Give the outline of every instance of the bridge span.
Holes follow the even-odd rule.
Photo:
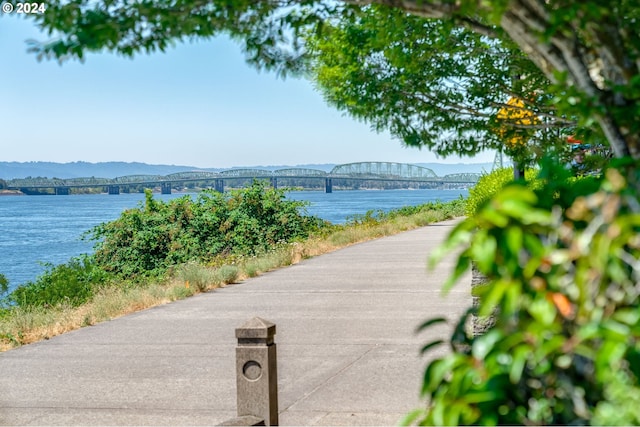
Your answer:
[[[347,183],[355,183],[365,184],[377,183],[389,185],[393,183],[411,184],[420,188],[444,188],[454,186],[472,186],[478,181],[480,174],[474,173],[465,173],[451,174],[440,177],[431,169],[411,164],[384,162],[359,162],[337,165],[329,172],[317,169],[299,168],[288,168],[276,170],[258,169],[230,169],[219,172],[201,171],[180,172],[168,175],[130,175],[111,179],[91,177],[62,179],[56,178],[31,178],[15,179],[6,181],[6,188],[10,190],[19,190],[27,194],[42,193],[48,190],[53,190],[52,194],[64,195],[69,194],[71,189],[84,188],[101,188],[110,194],[128,193],[133,188],[151,188],[160,187],[162,194],[170,194],[174,187],[197,183],[224,193],[226,183],[242,184],[242,181],[269,180],[273,186],[277,187],[279,183],[289,185],[293,182],[319,181],[326,193],[331,193],[334,187],[345,188]]]

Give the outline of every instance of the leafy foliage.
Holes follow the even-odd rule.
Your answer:
[[[514,177],[514,173],[512,168],[500,168],[482,176],[480,178],[474,187],[469,190],[469,195],[466,201],[466,215],[474,215],[481,206],[487,202],[505,186],[513,181]],[[525,172],[525,179],[528,183],[533,180],[538,171],[534,169],[527,169]]]
[[[473,215],[485,203],[489,200],[506,185],[513,181],[514,175],[512,168],[503,168],[492,171],[491,173],[482,175],[474,187],[469,190],[469,195],[466,206],[466,213],[469,215]]]
[[[51,307],[63,304],[78,306],[86,302],[92,298],[96,290],[107,284],[110,276],[97,266],[91,257],[84,256],[78,258],[74,258],[64,264],[56,265],[47,264],[47,270],[34,281],[27,283],[16,288],[1,301],[3,305],[8,307],[16,305],[22,307]]]
[[[1,295],[5,294],[8,290],[9,281],[8,280],[5,275],[1,274],[0,275],[0,295]]]
[[[516,138],[529,140],[535,135],[537,144],[557,143],[558,134],[538,131],[556,127],[564,128],[572,126],[571,122],[556,116],[555,111],[544,104],[551,98],[545,94],[550,82],[512,43],[491,39],[458,26],[452,20],[427,20],[387,7],[373,5],[360,11],[326,24],[321,32],[311,32],[306,40],[311,76],[329,103],[357,118],[369,122],[376,131],[388,130],[407,145],[424,146],[444,156],[454,153],[460,155],[473,155],[486,149],[505,149],[510,155],[531,156],[523,147],[513,147],[506,142]],[[534,115],[545,119],[525,120],[521,117]]]
[[[189,195],[165,203],[153,199],[151,193],[147,192],[145,205],[123,212],[119,219],[95,227],[90,233],[91,239],[96,240],[94,256],[98,265],[107,271],[123,277],[156,276],[165,272],[169,267],[191,261],[208,262],[221,255],[251,255],[267,251],[277,244],[305,237],[322,225],[317,218],[303,215],[299,210],[305,206],[304,202],[286,200],[283,191],[269,188],[262,182],[255,181],[251,187],[222,194],[214,191],[201,192],[194,202]]]
[[[567,170],[546,165],[540,176],[546,183],[537,191],[518,183],[508,185],[474,215],[458,225],[448,240],[449,249],[461,243],[463,250],[447,289],[467,270],[472,261],[489,280],[489,284],[481,288],[478,315],[496,314],[496,324],[484,335],[472,338],[461,332],[473,309],[464,315],[450,341],[454,353],[432,361],[426,369],[423,391],[430,404],[421,414],[423,423],[440,425],[477,424],[557,424],[634,425],[640,422],[637,404],[640,393],[640,290],[637,285],[640,281],[640,206],[638,194],[616,168],[606,170],[606,179],[572,180]]]
[[[29,41],[30,49],[39,58],[55,59],[62,62],[71,58],[84,59],[87,52],[99,52],[105,49],[129,57],[141,52],[148,53],[165,50],[176,42],[204,39],[223,34],[242,41],[247,54],[247,60],[259,67],[277,71],[283,75],[300,71],[300,60],[303,50],[299,35],[300,31],[321,26],[323,19],[342,10],[343,6],[310,0],[286,0],[278,2],[243,0],[217,0],[213,1],[193,0],[178,2],[170,0],[159,0],[140,2],[79,0],[72,2],[64,0],[53,0],[47,4],[46,13],[29,15],[39,26],[57,37],[45,42]]]

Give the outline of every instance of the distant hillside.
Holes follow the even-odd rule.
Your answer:
[[[32,177],[63,178],[93,177],[110,178],[135,174],[166,175],[179,172],[198,170],[203,170],[217,172],[225,169],[215,168],[202,169],[190,166],[172,165],[153,165],[135,162],[103,162],[99,163],[81,162],[64,163],[44,162],[0,162],[0,179],[10,179]],[[453,164],[431,163],[418,163],[417,165],[430,168],[439,176],[455,173],[461,173],[490,171],[493,163],[465,163]],[[258,168],[272,170],[294,167],[309,168],[330,171],[336,164],[306,164],[302,165],[238,166],[244,168]]]
[[[111,162],[92,163],[86,162],[59,163],[47,162],[0,162],[0,179],[9,179],[31,177],[66,178],[89,177],[114,178],[121,176],[140,174],[159,175],[167,175],[172,173],[195,170],[198,168],[187,166],[165,165],[151,165],[143,163]],[[216,171],[219,169],[210,169]]]

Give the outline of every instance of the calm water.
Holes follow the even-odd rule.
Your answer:
[[[80,240],[82,234],[94,226],[117,218],[124,209],[135,207],[144,200],[144,194],[121,194],[116,196],[103,194],[99,195],[46,196],[0,196],[0,272],[8,278],[11,288],[34,279],[44,270],[42,263],[61,264],[78,255],[91,252],[93,243]],[[417,205],[437,200],[448,201],[468,194],[466,190],[392,190],[388,191],[339,191],[329,194],[311,191],[289,193],[288,198],[309,201],[308,213],[336,223],[343,223],[351,216],[365,213],[369,210],[388,210],[405,206]],[[183,196],[179,194],[166,195],[154,195],[157,199],[166,200]]]

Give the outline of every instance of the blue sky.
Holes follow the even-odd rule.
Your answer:
[[[51,61],[37,62],[35,55],[27,53],[26,39],[46,40],[47,36],[39,33],[32,21],[5,14],[0,19],[0,161],[19,161],[86,162],[119,161],[213,167],[264,165],[292,165],[314,163],[343,163],[365,161],[468,163],[492,162],[492,152],[473,158],[438,158],[428,151],[404,147],[387,133],[377,134],[365,123],[358,122],[327,105],[308,81],[295,79],[280,80],[272,73],[260,73],[245,63],[239,45],[222,38],[190,44],[180,44],[164,53],[137,56],[132,60],[111,54],[89,55],[84,64],[74,60],[61,66]]]

